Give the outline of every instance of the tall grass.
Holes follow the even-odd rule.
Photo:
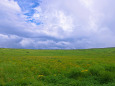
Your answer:
[[[0,86],[115,86],[115,48],[107,48],[105,49],[96,49],[76,50],[35,50],[17,49],[0,49]]]

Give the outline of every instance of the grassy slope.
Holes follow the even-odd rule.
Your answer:
[[[115,86],[115,48],[97,49],[74,50],[37,50],[17,49],[2,49],[1,47],[0,52],[0,86],[26,86],[24,85],[31,86]]]

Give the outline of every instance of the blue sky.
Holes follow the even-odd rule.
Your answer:
[[[81,49],[94,48],[115,47],[115,11],[115,7],[114,2],[115,4],[115,0],[64,0],[0,0],[0,48],[14,48],[35,49]]]

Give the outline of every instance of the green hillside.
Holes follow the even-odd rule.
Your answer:
[[[42,50],[22,49],[9,49],[1,48],[0,51],[0,86],[115,86],[115,48],[93,49],[89,49],[69,50]]]

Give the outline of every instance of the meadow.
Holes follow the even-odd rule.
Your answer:
[[[0,86],[115,86],[115,48],[94,49],[87,49],[69,50],[42,50],[22,49],[12,49],[0,48]]]

